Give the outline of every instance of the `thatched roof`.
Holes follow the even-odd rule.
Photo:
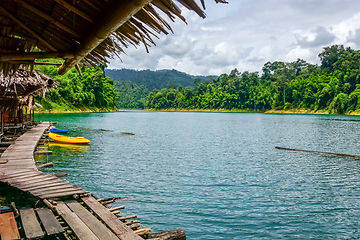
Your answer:
[[[118,56],[130,45],[136,46],[142,43],[147,47],[154,43],[152,39],[161,33],[167,34],[172,31],[170,25],[160,16],[160,12],[164,13],[172,22],[177,17],[185,21],[180,9],[181,5],[196,12],[199,16],[205,18],[205,14],[194,0],[178,0],[176,5],[173,0],[40,0],[0,0],[0,71],[7,75],[10,70],[15,70],[21,65],[32,65],[36,59],[51,58],[59,58],[67,60],[60,67],[58,71],[61,75],[79,63],[90,65],[106,62],[111,58]],[[226,0],[214,0],[218,3],[226,3]],[[200,0],[201,4],[205,8],[204,0]]]
[[[43,91],[47,92],[51,88],[57,87],[59,84],[58,82],[45,75],[41,73],[37,70],[32,71],[23,69],[19,69],[11,75],[6,76],[2,73],[0,73],[0,99],[7,98],[11,98],[26,97],[30,95],[36,95],[34,96],[40,95]]]

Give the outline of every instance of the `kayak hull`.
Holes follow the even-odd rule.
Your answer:
[[[48,134],[50,138],[54,140],[54,142],[62,143],[77,144],[89,144],[90,142],[91,141],[83,137],[73,137],[65,136],[49,132],[51,133]]]
[[[68,132],[68,130],[66,129],[60,129],[54,128],[50,128],[49,131],[53,133],[61,133]]]

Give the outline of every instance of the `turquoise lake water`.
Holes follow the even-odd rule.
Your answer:
[[[65,179],[100,197],[125,197],[114,205],[125,205],[124,214],[131,215],[136,214],[143,225],[151,228],[156,232],[183,228],[190,239],[360,239],[360,160],[356,159],[278,150],[274,146],[321,151],[326,151],[359,155],[360,117],[349,116],[252,114],[240,113],[208,113],[126,111],[113,113],[36,114],[36,121],[58,121],[57,128],[69,129],[69,135],[83,136],[91,140],[90,146],[65,146],[50,144],[49,148],[54,154],[38,160],[54,162],[54,167],[46,172],[66,172],[70,175]],[[82,129],[77,127],[114,130],[110,132]],[[136,135],[125,135],[118,132],[130,132]]]

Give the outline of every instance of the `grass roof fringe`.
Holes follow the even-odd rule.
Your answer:
[[[187,23],[181,12],[181,6],[196,12],[200,17],[205,18],[205,0],[200,0],[202,8],[193,0],[126,0],[120,1],[114,0],[0,0],[0,71],[3,76],[11,75],[18,69],[33,66],[37,59],[52,58],[66,59],[65,63],[71,62],[70,67],[76,64],[89,65],[93,66],[107,62],[113,57],[117,57],[130,45],[137,46],[144,43],[146,49],[155,44],[152,37],[172,32],[171,27],[162,16],[167,16],[172,22],[177,18]],[[108,33],[101,28],[105,23],[109,25]],[[217,3],[228,3],[224,0],[211,0]],[[116,15],[124,15],[122,19],[116,19]],[[36,51],[37,55],[29,54]],[[98,36],[100,32],[105,36]],[[115,16],[111,20],[111,14]]]

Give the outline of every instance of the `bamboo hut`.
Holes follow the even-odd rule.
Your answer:
[[[146,48],[155,44],[152,38],[162,34],[167,34],[173,30],[162,16],[173,21],[178,18],[185,22],[185,18],[182,16],[180,7],[183,6],[196,12],[200,17],[205,18],[205,0],[200,0],[202,8],[193,0],[165,0],[38,0],[0,0],[0,70],[6,76],[14,72],[21,66],[28,66],[32,67],[36,64],[52,64],[50,63],[37,63],[37,59],[55,58],[64,59],[58,69],[59,74],[63,74],[74,66],[78,68],[78,64],[90,66],[106,62],[111,58],[119,57],[129,45],[137,46],[143,43]],[[224,0],[215,0],[216,3],[228,3]]]
[[[59,83],[36,70],[28,70],[19,68],[16,72],[14,72],[10,75],[5,76],[2,71],[0,74],[0,107],[1,129],[2,134],[4,126],[16,126],[25,122],[34,121],[34,109],[37,105],[34,101],[34,97],[49,91],[50,88],[57,87]]]

